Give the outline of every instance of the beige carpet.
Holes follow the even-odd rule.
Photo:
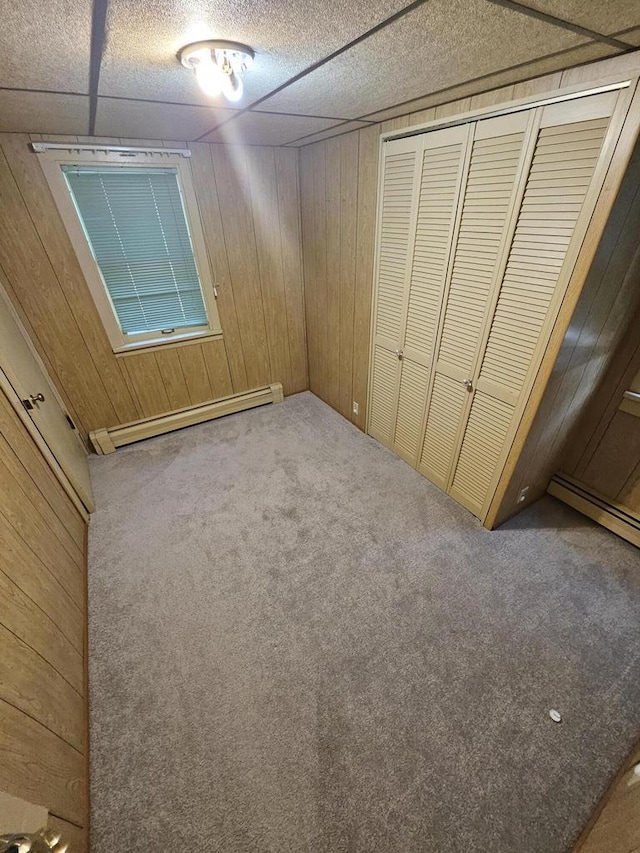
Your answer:
[[[548,497],[493,534],[394,455],[357,430],[308,392],[277,405],[254,410],[135,445],[91,461],[97,508],[90,530],[90,641],[93,852],[138,850],[249,853],[561,853],[568,850],[640,728],[640,561],[637,550]],[[551,706],[563,712],[562,725],[549,720]]]

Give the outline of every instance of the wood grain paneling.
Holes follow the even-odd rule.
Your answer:
[[[54,814],[80,826],[84,825],[86,804],[86,787],[84,759],[82,754],[38,722],[0,698],[0,753],[2,757],[1,780],[3,789],[13,795],[46,807]]]
[[[88,849],[87,832],[86,828],[80,827],[49,814],[48,826],[61,834],[62,842],[68,844],[68,853],[81,853]]]
[[[375,126],[358,131],[358,148],[359,154],[356,235],[356,265],[354,307],[354,323],[352,357],[353,400],[358,402],[358,412],[352,414],[353,421],[359,428],[364,430],[366,425],[366,409],[368,374],[368,361],[374,256],[373,246],[375,234],[378,165],[379,153],[379,131]]]
[[[368,362],[362,360],[363,350],[368,353],[376,198],[379,130],[374,127],[314,144],[301,150],[302,231],[305,269],[305,296],[310,382],[313,391],[347,418],[365,428]],[[353,401],[358,404],[358,415],[352,412]]]
[[[59,482],[46,462],[41,455],[35,455],[30,452],[32,442],[30,437],[16,420],[14,411],[6,397],[1,394],[0,399],[0,433],[11,447],[24,469],[37,484],[43,496],[57,515],[64,528],[80,551],[84,548],[85,523],[73,506],[58,501],[59,489]]]
[[[218,286],[218,305],[224,340],[197,342],[118,357],[114,356],[36,155],[29,150],[30,135],[0,133],[0,271],[8,293],[82,433],[159,414],[273,382],[282,382],[286,395],[307,389],[306,341],[299,216],[298,151],[291,149],[193,144],[191,164],[197,200],[211,267]],[[115,139],[101,142],[133,142]]]
[[[248,383],[250,388],[268,384],[271,370],[253,221],[246,151],[242,149],[217,146],[212,151],[213,166],[222,216],[222,227],[227,253],[231,286],[233,290]]]
[[[307,350],[304,303],[304,290],[299,286],[303,279],[302,254],[302,242],[300,214],[298,160],[289,156],[285,149],[277,148],[275,154],[282,261],[286,305],[287,329],[291,367],[291,392],[308,388]]]
[[[380,133],[499,104],[509,100],[545,94],[569,85],[585,85],[616,74],[637,74],[640,70],[639,52],[560,72],[416,112],[342,136],[341,141],[358,137],[358,188],[356,209],[328,204],[335,194],[335,173],[344,155],[328,139],[300,149],[301,206],[310,389],[340,412],[344,389],[331,366],[332,350],[352,354],[352,399],[359,403],[359,415],[346,413],[356,425],[365,430],[370,322]],[[607,366],[621,333],[620,318],[631,310],[632,256],[638,239],[631,236],[633,217],[638,215],[633,198],[638,185],[638,174],[634,172],[624,183],[585,287],[576,313],[517,467],[508,470],[508,487],[496,516],[500,522],[515,510],[514,499],[523,485],[530,485],[529,501],[541,496],[558,465],[558,453]],[[352,336],[344,324],[332,325],[327,303],[330,290],[328,256],[335,248],[331,240],[339,222],[340,233],[348,229],[347,217],[357,230],[354,320]],[[337,280],[339,292],[349,293],[351,280],[341,272]],[[625,281],[616,297],[612,276]]]
[[[640,848],[640,778],[633,768],[640,763],[640,746],[637,746],[627,757],[596,811],[586,826],[575,847],[573,853],[637,853]]]
[[[0,570],[0,626],[5,626],[17,638],[25,642],[47,662],[78,692],[83,692],[82,650],[77,648],[64,632],[65,626],[59,626],[48,616],[40,610],[35,602],[15,583],[4,572]]]
[[[215,399],[233,394],[233,388],[228,361],[226,355],[226,349],[224,341],[220,340],[205,342],[201,347],[206,367],[211,388],[212,398]]]
[[[621,498],[623,491],[629,497],[632,493],[632,488],[626,484],[640,463],[640,421],[636,416],[622,411],[617,411],[611,420],[596,450],[584,470],[581,481],[590,488],[607,496],[619,503],[626,503]],[[640,508],[629,507],[637,512]]]
[[[82,648],[83,623],[81,607],[76,604],[60,582],[54,569],[49,568],[38,556],[36,552],[4,515],[0,512],[0,551],[2,555],[2,572],[45,614],[58,626],[60,631],[79,652]]]
[[[4,395],[0,395],[0,451],[2,455],[0,482],[0,790],[47,807],[54,821],[58,818],[70,826],[77,853],[86,850],[87,802],[87,736],[86,723],[87,693],[85,650],[86,622],[86,594],[84,544],[86,527],[61,485],[51,475],[34,442]]]
[[[0,435],[0,456],[2,460],[0,464],[0,483],[8,484],[9,476],[17,489],[22,490],[27,498],[34,506],[46,524],[52,536],[59,542],[72,560],[78,565],[82,565],[82,552],[62,521],[58,517],[54,509],[42,493],[40,486],[34,485],[37,481],[26,475],[26,471],[19,458],[3,435]]]
[[[82,753],[84,734],[84,697],[68,683],[58,671],[45,660],[26,642],[0,624],[0,647],[2,651],[0,658],[0,698],[17,708],[59,736],[78,751]]]
[[[640,365],[640,338],[637,332],[640,316],[640,309],[627,319],[627,323],[620,322],[620,329],[628,328],[617,348],[609,367],[559,454],[559,473],[569,477],[588,493],[594,493],[633,514],[640,516],[640,417],[619,409],[625,391],[633,387]],[[636,292],[640,281],[640,263],[632,267]]]
[[[59,582],[78,607],[82,607],[83,595],[81,580],[81,566],[67,552],[51,531],[45,520],[20,486],[19,482],[13,477],[2,460],[0,460],[0,512],[29,545],[39,558]]]

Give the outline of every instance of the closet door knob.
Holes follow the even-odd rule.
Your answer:
[[[471,392],[473,389],[473,384],[472,379],[466,379],[462,384],[464,385],[467,390],[467,391]]]
[[[403,350],[401,349],[396,349],[394,351],[399,361],[403,359]]]

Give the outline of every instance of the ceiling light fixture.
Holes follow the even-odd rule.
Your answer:
[[[215,97],[221,94],[229,101],[236,102],[241,99],[243,92],[243,84],[241,75],[252,67],[255,53],[250,47],[240,43],[222,40],[208,40],[188,44],[179,51],[178,58],[182,65],[194,71],[197,80],[203,92],[210,97]]]

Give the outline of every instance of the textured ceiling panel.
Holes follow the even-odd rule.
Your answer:
[[[107,45],[100,78],[100,94],[114,95],[191,103],[208,103],[191,73],[177,62],[176,53],[181,46],[200,39],[213,38],[231,39],[247,43],[257,51],[254,69],[245,76],[245,95],[239,106],[245,105],[272,90],[289,78],[406,6],[409,0],[327,0],[309,3],[303,0],[137,0],[110,0],[107,23],[108,31]]]
[[[299,147],[349,132],[365,127],[370,126],[366,123],[357,121],[347,121],[337,125],[325,131],[298,139],[290,143],[290,147]]]
[[[88,92],[89,80],[89,59],[91,24],[91,4],[85,0],[0,0],[0,86],[6,87],[44,89],[68,92]]]
[[[336,124],[335,119],[324,119],[301,116],[291,116],[257,112],[247,112],[229,122],[214,132],[205,137],[201,141],[236,144],[281,145],[305,135],[321,130]]]
[[[632,45],[636,46],[640,46],[640,28],[637,28],[618,36],[622,40]]]
[[[619,54],[615,48],[599,43],[590,43],[560,54],[535,61],[526,65],[496,73],[482,79],[469,82],[444,91],[424,96],[405,104],[401,104],[365,117],[369,120],[382,121],[472,95],[481,93],[504,86],[548,74],[577,65]]]
[[[348,118],[356,118],[427,93],[464,82],[491,72],[584,43],[586,39],[571,32],[482,0],[432,0],[263,103],[261,109],[285,112],[305,112],[315,114],[338,114]]]
[[[197,107],[99,98],[95,133],[99,135],[145,139],[178,139],[193,140],[214,125],[228,119],[233,113],[229,110]]]
[[[620,30],[640,25],[640,2],[636,0],[594,0],[540,0],[518,0],[520,4],[606,35],[610,35]]]
[[[0,131],[39,133],[50,134],[85,134],[88,128],[89,118],[89,96],[71,95],[53,95],[47,93],[0,91]]]

